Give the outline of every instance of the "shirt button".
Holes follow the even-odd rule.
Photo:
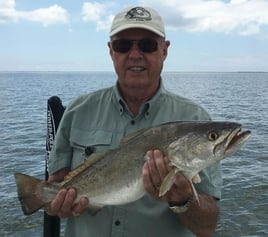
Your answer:
[[[89,146],[85,148],[85,153],[88,157],[89,156],[93,153],[94,153],[94,147]]]
[[[134,125],[135,123],[135,121],[133,120],[131,120],[131,124]]]
[[[118,220],[116,220],[115,223],[116,226],[119,226],[120,225],[120,221]]]

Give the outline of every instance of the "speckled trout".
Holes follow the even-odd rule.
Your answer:
[[[100,208],[107,205],[119,205],[129,203],[137,200],[142,197],[145,193],[142,180],[142,168],[146,159],[146,152],[149,150],[160,149],[169,160],[171,166],[171,170],[162,183],[159,194],[161,196],[165,194],[173,184],[175,175],[180,171],[191,182],[194,193],[197,197],[194,187],[192,183],[201,181],[198,173],[203,169],[221,160],[230,155],[240,148],[243,143],[247,140],[251,133],[250,131],[242,131],[242,127],[240,124],[231,122],[210,122],[173,122],[147,128],[135,132],[124,137],[118,148],[109,150],[104,152],[96,152],[89,156],[86,161],[69,173],[62,183],[56,184],[49,183],[24,174],[15,173],[18,195],[24,214],[29,215],[41,208],[47,203],[51,202],[61,188],[75,188],[77,191],[77,203],[81,197],[88,197],[90,201],[90,206],[96,210],[96,206]]]

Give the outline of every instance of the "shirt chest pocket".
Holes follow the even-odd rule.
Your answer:
[[[107,131],[103,130],[88,130],[72,129],[70,136],[70,141],[72,148],[73,146],[73,151],[72,168],[73,168],[82,163],[85,159],[91,153],[111,149],[112,139],[113,135],[112,132]]]

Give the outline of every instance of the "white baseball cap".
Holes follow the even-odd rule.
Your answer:
[[[110,37],[111,37],[120,32],[124,30],[135,28],[138,28],[148,30],[153,32],[158,35],[162,37],[165,37],[165,31],[163,22],[161,17],[156,11],[151,8],[139,7],[129,7],[116,15],[113,20],[110,31]]]

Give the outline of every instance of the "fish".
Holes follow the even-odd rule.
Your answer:
[[[163,181],[159,191],[159,196],[163,196],[172,186],[174,182],[174,178],[179,171],[190,181],[195,197],[198,197],[193,184],[197,182],[201,182],[199,172],[209,166],[216,163],[240,149],[251,134],[250,130],[243,131],[241,124],[235,122],[213,121],[196,121],[192,122],[174,122],[166,123],[139,130],[124,137],[117,148],[93,153],[80,165],[71,171],[68,174],[61,183],[52,183],[21,173],[14,173],[17,187],[17,194],[24,214],[29,216],[53,200],[60,189],[65,188],[65,189],[74,188],[77,192],[76,203],[83,197],[87,197],[90,201],[89,209],[98,210],[107,205],[120,205],[133,202],[144,196],[145,192],[142,180],[142,168],[147,159],[146,154],[148,150],[153,150],[157,149],[161,150],[168,159],[171,167],[170,171]]]

